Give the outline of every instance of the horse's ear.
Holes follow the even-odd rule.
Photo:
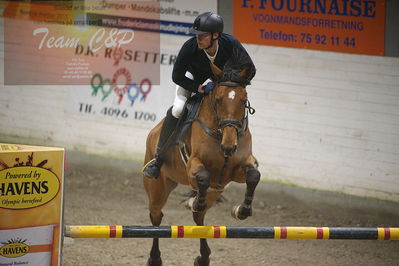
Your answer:
[[[247,79],[250,77],[251,73],[251,67],[247,66],[249,67],[246,67],[241,71],[238,73],[239,76],[244,78]]]
[[[214,64],[210,62],[211,69],[214,76],[219,79],[222,77],[223,73],[224,72],[220,69]]]

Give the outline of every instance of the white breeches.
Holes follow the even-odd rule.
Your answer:
[[[183,110],[185,104],[188,98],[191,96],[192,92],[187,90],[182,87],[178,85],[176,85],[176,91],[174,100],[172,108],[172,114],[175,118],[179,118]],[[189,78],[189,79],[193,79],[193,75],[189,72],[186,72],[185,76]]]

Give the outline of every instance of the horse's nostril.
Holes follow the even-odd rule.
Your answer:
[[[221,149],[222,149],[224,155],[228,157],[233,155],[236,151],[237,149],[237,145],[234,145],[230,147],[226,147],[223,145],[221,145]]]
[[[234,145],[233,148],[233,152],[234,154],[237,150],[237,145]]]

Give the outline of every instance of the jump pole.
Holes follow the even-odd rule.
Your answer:
[[[80,226],[72,225],[66,225],[64,231],[64,236],[74,238],[234,238],[257,239],[322,239],[326,240],[330,239],[365,240],[399,240],[399,227],[303,227],[285,226],[263,227],[245,227],[223,226],[161,226],[157,227],[151,226],[135,226],[113,225],[84,225]]]

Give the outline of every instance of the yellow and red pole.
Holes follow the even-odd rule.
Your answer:
[[[276,239],[348,239],[371,240],[399,240],[399,228],[393,227],[303,227],[285,226],[263,227],[245,227],[223,226],[161,226],[157,227],[149,226],[98,225],[74,226],[70,225],[65,227],[64,235],[67,237],[78,238],[253,238]]]

